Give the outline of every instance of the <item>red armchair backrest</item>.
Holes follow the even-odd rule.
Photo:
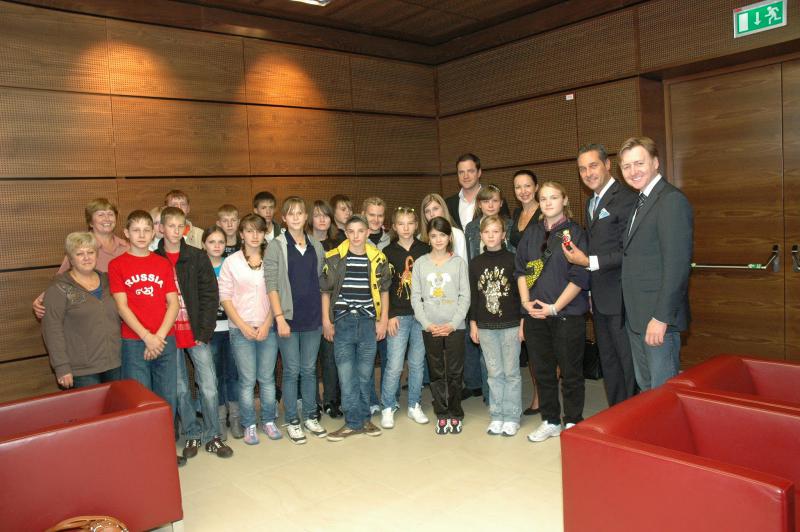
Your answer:
[[[764,399],[792,403],[800,405],[800,364],[750,358],[743,358],[742,361],[747,369],[755,388],[755,394]]]

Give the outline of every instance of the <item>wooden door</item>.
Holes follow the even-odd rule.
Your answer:
[[[782,104],[781,64],[776,64],[734,72],[667,84],[672,181],[687,194],[695,212],[694,261],[701,264],[733,264],[766,263],[774,244],[784,247]],[[690,281],[691,326],[682,354],[683,365],[692,365],[719,353],[728,352],[783,359],[785,355],[784,268],[782,263],[780,271],[705,269],[694,269]],[[798,152],[798,173],[800,177],[800,156]]]
[[[784,161],[784,204],[785,226],[784,257],[786,315],[786,359],[800,362],[800,272],[794,271],[791,250],[796,244],[800,250],[800,60],[783,63],[782,73],[783,83],[783,139]]]

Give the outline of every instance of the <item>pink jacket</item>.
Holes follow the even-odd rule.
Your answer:
[[[218,280],[220,302],[231,301],[239,316],[248,324],[254,327],[260,327],[267,319],[270,309],[269,301],[267,297],[263,267],[257,270],[253,270],[249,267],[242,251],[240,250],[226,258],[223,263]],[[233,321],[229,320],[229,327],[237,328]]]

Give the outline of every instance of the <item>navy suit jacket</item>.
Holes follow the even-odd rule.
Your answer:
[[[649,320],[654,318],[668,325],[667,332],[683,331],[687,328],[690,320],[688,293],[688,285],[693,247],[693,212],[687,197],[677,188],[666,181],[663,174],[644,204],[628,223],[624,234],[622,268],[622,287],[627,321],[634,332],[644,334]]]
[[[588,211],[593,195],[587,202],[587,215],[588,255],[597,256],[599,269],[591,272],[591,289],[593,308],[596,312],[607,315],[623,315],[623,303],[621,281],[623,240],[630,216],[637,202],[637,193],[621,182],[615,181],[602,197],[599,204],[595,209],[594,217],[590,218]]]

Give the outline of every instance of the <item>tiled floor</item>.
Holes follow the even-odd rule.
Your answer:
[[[375,438],[362,435],[335,443],[311,437],[305,445],[294,445],[286,438],[275,443],[262,436],[260,446],[247,446],[240,440],[228,440],[236,454],[225,461],[203,451],[180,470],[184,514],[183,529],[189,532],[234,530],[317,531],[467,530],[538,531],[562,531],[561,463],[558,437],[535,445],[525,438],[541,421],[538,415],[524,418],[521,432],[513,438],[487,436],[488,411],[478,397],[463,402],[466,416],[462,435],[436,436],[432,424],[418,425],[405,416],[405,407],[396,414],[396,427]],[[601,381],[586,381],[587,396],[585,418],[607,406]],[[527,371],[523,368],[523,405],[528,406],[532,391]],[[342,424],[325,416],[322,421],[328,430],[334,430]],[[432,418],[428,389],[423,395],[425,412]]]

